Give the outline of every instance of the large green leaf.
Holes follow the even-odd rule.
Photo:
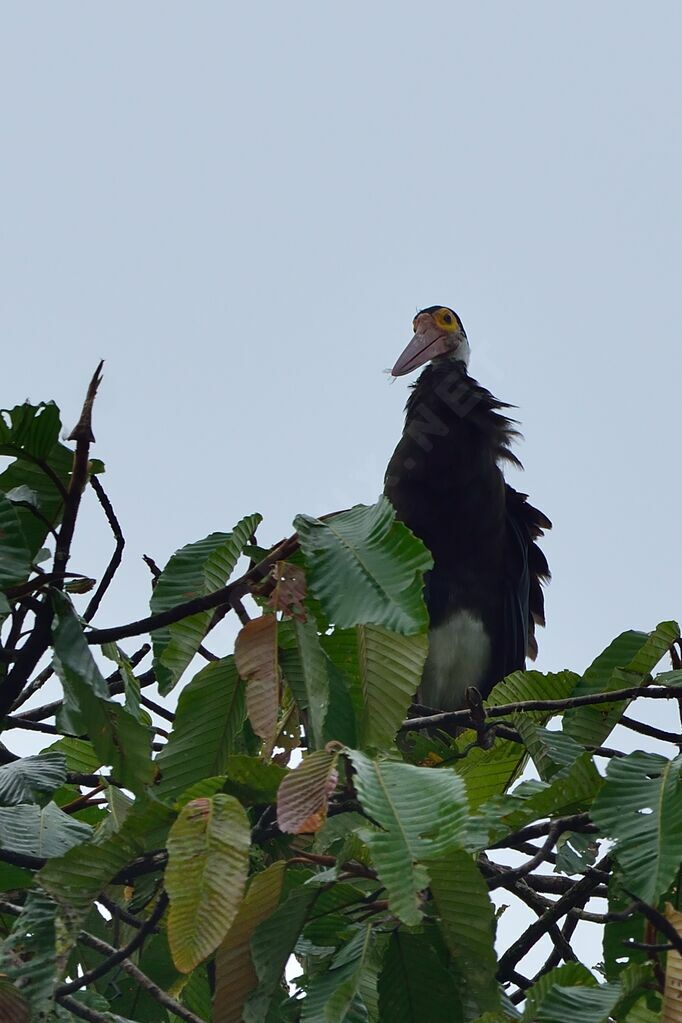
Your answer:
[[[244,809],[234,797],[219,793],[210,798],[195,799],[184,806],[171,829],[168,840],[168,863],[165,874],[165,881],[170,900],[168,931],[171,950],[176,967],[183,972],[189,972],[210,955],[224,939],[236,916],[243,895],[248,869],[250,838],[250,825]]]
[[[582,696],[640,685],[653,669],[679,635],[679,628],[676,622],[663,622],[649,634],[635,631],[627,631],[618,636],[595,660],[584,674],[573,695]],[[618,721],[626,704],[621,702],[580,707],[567,711],[564,717],[564,732],[583,746],[597,746],[602,744]]]
[[[365,925],[356,929],[354,935],[333,958],[327,970],[313,978],[304,1001],[301,1017],[301,1023],[345,1023],[352,1006],[358,1001],[362,986],[363,974],[368,968],[373,969],[374,932],[371,926]]]
[[[42,517],[37,517],[29,507],[17,507],[17,513],[30,554],[33,559],[43,544],[48,531],[48,523],[56,526],[60,520],[63,506],[63,496],[57,484],[65,491],[68,487],[73,461],[73,452],[58,442],[61,426],[58,408],[51,402],[33,406],[27,403],[16,407],[0,419],[0,454],[16,458],[0,476],[0,492],[5,493],[25,486],[35,494]]]
[[[94,773],[102,764],[102,759],[97,755],[90,741],[74,738],[69,736],[63,738],[52,744],[44,750],[42,754],[53,753],[58,753],[64,756],[67,770],[74,772],[86,774]]]
[[[623,758],[612,759],[609,764],[605,783],[592,808],[591,814],[594,821],[615,843],[614,853],[623,871],[625,887],[643,901],[655,901],[669,886],[677,872],[682,858],[682,790],[680,780],[682,755],[670,761],[660,756],[637,751]]]
[[[427,1018],[430,1023],[461,1023],[465,1018],[455,980],[445,967],[425,934],[407,933],[401,930],[395,930],[390,940],[379,979],[380,1019],[396,1023],[423,1023]]]
[[[92,833],[90,826],[77,820],[65,813],[53,802],[49,802],[46,806],[42,807],[32,803],[6,807],[0,807],[0,846],[17,853],[38,857],[60,857],[68,850],[90,840]]]
[[[36,1020],[43,1019],[51,1004],[57,971],[56,904],[42,892],[29,892],[21,914],[16,920],[11,931],[0,947],[0,975],[6,975],[21,989],[21,993],[31,1006],[32,1014],[31,1018]]]
[[[260,922],[253,933],[251,944],[253,964],[258,980],[258,985],[251,993],[243,1006],[243,1023],[265,1023],[272,1002],[281,984],[285,969],[304,924],[321,893],[320,887],[304,886],[293,890],[277,909]],[[215,1023],[223,1023],[222,1019]]]
[[[204,778],[224,774],[228,755],[232,752],[234,741],[244,721],[244,686],[237,674],[233,657],[229,656],[206,664],[183,689],[178,700],[173,730],[167,743],[155,761],[162,775],[156,790],[159,797],[173,799],[195,782]]]
[[[429,876],[424,864],[426,860],[436,857],[461,844],[466,826],[468,807],[464,783],[455,772],[419,767],[402,763],[371,760],[360,751],[349,751],[356,773],[354,781],[359,799],[368,816],[380,825],[381,830],[367,830],[359,835],[370,847],[379,876],[387,890],[390,909],[408,925],[417,925],[421,922],[420,893],[428,886]]]
[[[233,923],[216,954],[216,980],[214,1002],[214,1023],[239,1023],[246,998],[257,985],[257,977],[251,956],[251,937],[256,927],[273,913],[279,901],[284,877],[285,862],[281,859],[253,877]]]
[[[503,794],[521,773],[528,754],[522,745],[512,741],[497,738],[490,750],[475,748],[468,750],[466,757],[454,761],[453,768],[465,779],[470,806],[474,809],[496,795]],[[565,671],[544,674],[533,670],[513,672],[494,687],[486,703],[493,707],[540,699],[547,700],[563,699],[572,694],[579,679],[573,672]],[[468,729],[453,743],[458,750],[463,751],[476,739],[476,734]],[[538,722],[546,721],[552,715],[547,712],[524,712],[523,719]]]
[[[213,533],[199,541],[185,546],[173,555],[157,580],[150,602],[152,615],[165,611],[191,599],[209,594],[225,585],[246,545],[261,520],[261,516],[256,514],[243,518],[230,533]],[[204,611],[154,631],[152,635],[156,676],[160,691],[165,694],[172,689],[198,650],[213,615],[213,611]]]
[[[507,834],[542,818],[587,811],[603,782],[590,755],[585,752],[573,763],[558,771],[548,783],[532,780],[521,782],[510,794],[495,796],[479,807],[469,822],[468,848],[472,850],[482,849],[488,844],[499,840]]]
[[[593,989],[597,987],[597,981],[587,968],[580,963],[571,962],[558,967],[541,976],[527,991],[522,1019],[522,1023],[536,1023],[540,1009],[549,992],[556,986],[583,985]]]
[[[295,523],[306,562],[309,585],[331,620],[341,628],[362,624],[376,624],[406,635],[424,631],[429,623],[423,599],[423,573],[432,566],[431,556],[421,542],[402,524],[395,520],[395,512],[387,499],[383,497],[373,506],[358,506],[324,521],[303,515],[297,517]]]
[[[441,927],[451,954],[461,965],[460,973],[465,977],[467,989],[481,1011],[498,1009],[500,1004],[499,990],[495,977],[497,969],[497,959],[494,948],[495,932],[495,911],[489,897],[487,885],[471,855],[461,849],[453,849],[437,859],[428,862],[432,893],[438,912]]]
[[[138,798],[127,814],[119,830],[108,829],[97,833],[93,841],[88,844],[87,851],[81,847],[73,848],[60,858],[51,860],[37,875],[38,883],[74,915],[86,913],[95,898],[110,882],[115,875],[140,854],[163,846],[165,834],[174,815],[166,806],[150,798]]]
[[[31,556],[21,524],[18,511],[14,504],[0,492],[0,587],[5,588],[21,582],[27,579],[31,571]]]
[[[0,805],[7,806],[33,802],[35,799],[34,792],[52,793],[66,782],[67,767],[64,755],[58,752],[45,752],[39,755],[26,757],[0,767]]]
[[[55,594],[57,618],[53,628],[54,655],[53,663],[64,689],[64,700],[57,717],[58,727],[76,736],[87,734],[103,764],[111,764],[114,777],[120,783],[136,792],[142,790],[153,778],[154,768],[151,759],[152,730],[109,696],[108,686],[93,657],[77,618],[68,600],[59,594]]]
[[[300,677],[304,687],[310,727],[310,749],[321,748],[330,737],[325,728],[330,696],[330,685],[328,659],[319,641],[315,621],[309,618],[305,621],[295,620],[293,624],[300,664]]]

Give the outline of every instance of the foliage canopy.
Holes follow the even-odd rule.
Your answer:
[[[664,1016],[664,976],[680,969],[679,883],[682,854],[681,734],[637,722],[626,711],[642,696],[682,706],[679,630],[674,621],[617,636],[584,673],[516,671],[482,702],[472,690],[465,710],[443,715],[411,708],[427,649],[423,580],[430,554],[396,518],[387,499],[319,519],[299,515],[294,535],[268,550],[256,545],[260,515],[248,514],[231,529],[184,544],[160,572],[153,563],[149,617],[109,629],[92,624],[121,559],[124,536],[90,453],[96,374],[69,446],[60,442],[61,418],[55,403],[24,404],[0,415],[0,584],[0,715],[7,745],[0,746],[0,1018],[9,1022],[83,1020],[343,1023],[431,1020],[653,1023]],[[92,486],[112,529],[116,549],[99,584],[69,567],[81,495]],[[506,944],[496,939],[496,888],[533,915]],[[603,928],[603,961],[597,970],[586,968],[573,935],[580,920]],[[46,732],[47,747],[37,755],[19,757],[13,749],[21,729]],[[218,655],[205,646],[221,642],[221,623],[229,612],[242,623],[233,651]],[[649,751],[623,752],[616,743],[623,726],[647,737]],[[55,674],[63,687],[59,702],[40,705],[40,688]],[[544,952],[527,973],[526,958],[541,941]],[[673,669],[652,674],[667,653]],[[293,984],[284,979],[294,962],[299,970]],[[527,764],[535,777],[519,780]]]

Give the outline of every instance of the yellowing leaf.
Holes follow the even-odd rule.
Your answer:
[[[172,957],[178,970],[188,973],[212,953],[224,938],[235,918],[241,902],[247,875],[250,840],[249,821],[241,804],[232,796],[219,793],[210,798],[195,799],[184,806],[170,831],[168,842],[168,863],[164,879],[170,900],[168,935]]]

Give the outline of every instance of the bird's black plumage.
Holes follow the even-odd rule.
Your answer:
[[[435,562],[425,581],[425,598],[431,619],[430,650],[419,695],[420,703],[449,710],[461,706],[467,685],[476,685],[485,696],[504,675],[525,666],[525,658],[536,656],[535,624],[544,624],[543,582],[549,578],[548,564],[536,541],[552,523],[504,480],[501,467],[505,462],[520,465],[510,446],[518,435],[513,422],[501,410],[509,408],[469,376],[465,362],[442,354],[423,370],[407,402],[405,429],[386,472],[385,491],[401,520],[427,545]]]

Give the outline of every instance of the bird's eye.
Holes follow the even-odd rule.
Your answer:
[[[443,320],[445,323],[449,325],[453,322],[452,317],[449,313],[445,313],[443,316]]]

